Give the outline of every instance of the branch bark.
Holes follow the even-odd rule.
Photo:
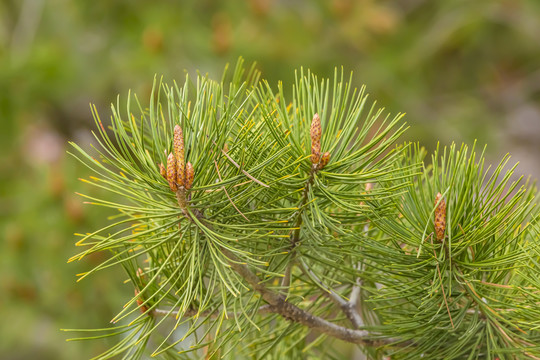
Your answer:
[[[290,321],[302,324],[312,329],[347,342],[372,346],[376,346],[388,344],[397,341],[393,339],[377,339],[369,332],[365,330],[357,330],[344,327],[330,322],[301,309],[287,301],[284,296],[273,291],[265,287],[261,282],[257,275],[252,272],[248,266],[238,261],[237,257],[233,253],[223,247],[221,250],[228,259],[228,262],[232,269],[237,273],[255,290],[260,293],[262,297],[269,305],[269,311],[280,315]]]

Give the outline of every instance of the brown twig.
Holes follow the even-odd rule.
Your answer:
[[[355,330],[335,324],[301,309],[287,301],[284,296],[273,291],[265,287],[260,280],[249,268],[246,264],[240,262],[232,252],[225,248],[220,249],[228,259],[228,262],[232,269],[238,274],[256,291],[260,293],[262,297],[269,305],[269,311],[280,315],[290,321],[298,323],[333,337],[347,342],[372,346],[389,344],[395,342],[395,339],[375,339],[371,333],[365,330]]]

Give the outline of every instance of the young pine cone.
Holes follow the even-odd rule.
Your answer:
[[[320,143],[322,132],[320,118],[318,114],[315,114],[313,117],[310,130],[311,142],[311,160],[314,165],[318,164],[320,160],[321,142]]]
[[[160,163],[158,164],[159,168],[160,174],[163,178],[167,180],[167,171],[164,165],[162,164],[164,163]]]
[[[328,163],[330,159],[330,154],[329,152],[325,152],[322,156],[320,160],[319,166],[318,167],[319,169],[323,169]]]
[[[179,125],[175,125],[174,130],[174,136],[173,141],[174,153],[176,160],[176,167],[177,183],[179,187],[185,186],[185,169],[184,146],[184,139],[182,129]]]
[[[435,210],[435,218],[434,222],[437,240],[441,241],[444,239],[444,235],[446,226],[446,205],[445,201],[442,197],[441,193],[438,193],[435,200],[435,204],[437,207]]]
[[[194,169],[192,164],[188,161],[186,165],[186,173],[185,182],[186,180],[185,186],[186,190],[192,189],[191,188],[193,183],[194,177]]]
[[[176,184],[177,176],[176,161],[174,155],[170,153],[167,160],[167,178],[171,191],[176,192],[177,190],[177,182]]]

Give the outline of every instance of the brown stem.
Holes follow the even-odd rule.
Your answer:
[[[177,192],[176,190],[176,195],[177,201],[184,215],[189,218],[189,216],[187,210],[186,190],[183,186],[179,186]]]
[[[227,249],[223,248],[221,250],[228,259],[228,262],[232,269],[237,273],[255,290],[260,293],[262,297],[269,305],[269,311],[280,315],[290,321],[302,324],[312,329],[344,341],[352,343],[374,346],[389,344],[396,341],[393,339],[374,339],[372,334],[365,330],[354,330],[330,322],[301,309],[287,301],[284,296],[273,291],[265,287],[260,280],[249,268],[246,264],[241,263],[233,253]]]

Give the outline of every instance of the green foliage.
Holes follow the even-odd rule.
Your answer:
[[[538,242],[536,228],[538,210],[535,204],[535,190],[527,184],[520,186],[520,179],[512,181],[513,168],[504,171],[509,157],[504,158],[496,168],[484,170],[483,152],[479,154],[463,145],[460,149],[453,145],[433,154],[430,166],[424,166],[422,173],[412,177],[410,188],[404,196],[392,198],[397,214],[374,220],[375,229],[372,234],[380,240],[368,242],[365,254],[379,254],[374,258],[367,258],[367,272],[372,282],[379,284],[367,289],[380,321],[376,331],[419,343],[418,347],[411,347],[404,358],[417,359],[423,354],[429,358],[506,358],[538,356],[538,347],[540,343],[539,320]],[[436,240],[433,219],[435,209],[434,196],[438,192],[443,193],[447,203],[446,236],[442,242]],[[421,158],[418,149],[409,152],[406,162],[417,163]],[[381,241],[386,248],[381,250]]]
[[[80,0],[30,1],[9,0],[0,2],[0,151],[0,241],[0,290],[3,294],[0,315],[6,324],[0,331],[0,359],[17,357],[63,359],[83,358],[101,352],[108,340],[63,344],[66,335],[56,329],[67,326],[95,327],[108,321],[120,300],[132,294],[113,280],[123,276],[121,268],[113,268],[87,281],[75,284],[71,276],[101,260],[104,252],[77,264],[64,263],[76,251],[67,233],[95,230],[103,224],[103,208],[82,205],[73,192],[81,190],[76,177],[86,177],[89,171],[76,166],[62,154],[67,138],[87,149],[87,129],[93,122],[87,105],[91,100],[104,116],[108,104],[121,89],[134,88],[147,105],[153,74],[160,73],[167,79],[182,77],[182,69],[200,68],[217,77],[224,63],[241,55],[256,61],[273,88],[279,78],[287,84],[294,80],[293,67],[308,66],[321,76],[331,76],[336,63],[355,71],[355,85],[369,84],[369,93],[390,111],[406,111],[410,126],[405,139],[419,140],[428,149],[455,141],[490,143],[485,157],[491,162],[508,150],[520,159],[519,173],[537,174],[538,133],[535,129],[539,99],[537,70],[540,47],[534,45],[540,31],[538,0],[494,1],[412,1],[389,2],[344,0],[295,2],[258,0],[231,2],[188,0],[177,2],[113,1],[96,3]],[[54,134],[55,143],[34,154],[27,150]],[[45,163],[40,155],[60,152],[55,163]],[[98,196],[100,189],[85,189],[85,195]],[[29,335],[28,329],[39,329],[39,336]],[[85,315],[91,307],[92,317]]]
[[[507,158],[492,172],[484,171],[483,154],[467,156],[467,147],[446,149],[433,155],[432,166],[422,166],[423,152],[417,147],[393,147],[405,128],[400,115],[390,118],[368,101],[363,89],[357,90],[337,70],[333,80],[319,79],[308,71],[297,73],[290,101],[281,83],[276,91],[253,70],[244,71],[241,60],[231,75],[227,71],[219,82],[202,75],[171,86],[156,80],[148,107],[129,94],[123,112],[120,100],[112,108],[111,122],[107,129],[93,107],[97,128],[94,156],[74,144],[74,155],[98,175],[85,181],[117,195],[114,200],[86,196],[92,204],[119,210],[107,226],[85,236],[76,244],[86,248],[70,260],[79,260],[98,252],[109,252],[109,258],[80,277],[120,264],[128,276],[126,288],[135,294],[112,320],[119,325],[90,334],[91,339],[119,335],[119,343],[97,358],[104,359],[119,355],[130,359],[140,357],[145,351],[168,358],[209,357],[255,358],[340,357],[328,344],[335,341],[328,330],[303,321],[301,315],[285,312],[286,303],[308,312],[311,319],[324,319],[346,331],[368,331],[358,345],[373,358],[392,353],[392,358],[471,358],[538,354],[539,251],[536,236],[535,191],[510,180],[512,169],[502,173]],[[192,189],[173,192],[158,170],[173,150],[173,126],[183,127],[186,159],[194,165],[195,177]],[[322,127],[321,152],[331,153],[330,163],[324,166],[312,163],[311,119],[319,113]],[[436,192],[442,193],[448,205],[446,235],[441,243],[434,238],[433,218]]]

